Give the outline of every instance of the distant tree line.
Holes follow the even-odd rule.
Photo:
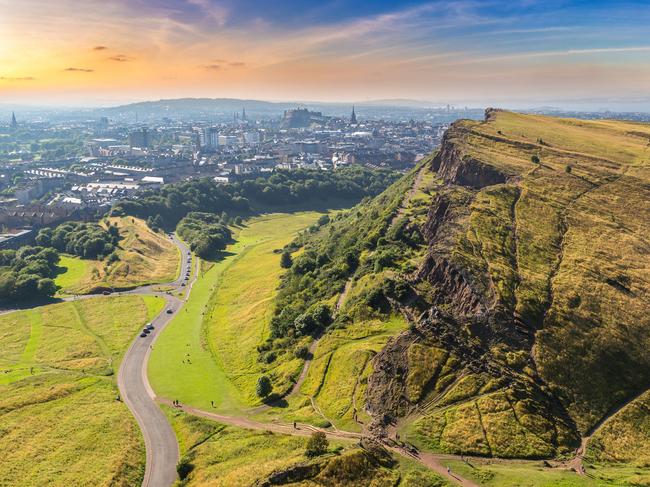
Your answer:
[[[53,279],[56,274],[59,255],[55,249],[38,246],[25,246],[17,250],[0,250],[0,301],[18,301],[29,299],[50,297],[55,294],[57,288]]]
[[[56,250],[87,259],[100,259],[113,253],[120,238],[118,228],[110,225],[107,230],[96,223],[72,222],[66,222],[53,229],[49,228],[42,228],[36,236],[36,244],[45,247],[52,247]]]
[[[222,216],[217,215],[213,213],[195,212],[190,212],[177,224],[177,233],[183,240],[189,244],[192,251],[202,258],[211,258],[217,251],[225,249],[226,245],[232,240],[232,234]]]
[[[155,226],[175,227],[178,222],[190,212],[218,213],[225,212],[232,215],[249,214],[271,208],[305,206],[328,202],[346,201],[353,202],[379,193],[398,178],[398,173],[384,170],[372,170],[357,166],[334,171],[301,170],[291,171],[276,171],[269,176],[235,182],[231,184],[219,184],[208,178],[187,181],[166,185],[159,189],[144,192],[135,200],[124,200],[116,204],[111,211],[111,215],[116,216],[130,215],[149,220]]]

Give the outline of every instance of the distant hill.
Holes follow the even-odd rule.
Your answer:
[[[326,116],[349,117],[353,106],[357,107],[357,113],[360,118],[406,119],[421,119],[435,112],[442,121],[452,121],[460,117],[467,118],[476,118],[482,116],[482,110],[477,109],[454,111],[433,108],[430,102],[407,100],[381,100],[356,103],[290,102],[273,102],[245,99],[217,98],[182,98],[140,102],[108,108],[95,109],[95,114],[118,118],[133,119],[137,118],[142,121],[164,118],[229,121],[237,114],[241,116],[244,109],[248,118],[271,119],[280,119],[285,111],[299,107],[322,113]]]

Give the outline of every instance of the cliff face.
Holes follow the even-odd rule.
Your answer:
[[[390,424],[412,423],[409,439],[423,447],[446,451],[517,457],[548,457],[572,450],[581,435],[627,399],[650,387],[650,377],[638,372],[650,365],[650,357],[641,350],[650,344],[650,321],[641,311],[650,307],[650,269],[640,263],[650,250],[650,245],[643,235],[643,221],[650,221],[649,169],[628,164],[639,164],[635,151],[643,155],[644,139],[630,134],[630,127],[525,116],[488,110],[485,123],[459,121],[449,129],[429,167],[441,181],[430,200],[426,221],[419,227],[428,247],[416,270],[406,278],[415,297],[396,305],[411,321],[411,328],[394,339],[375,357],[367,391],[367,409],[373,417],[372,430],[383,435]],[[612,152],[602,142],[603,132],[622,145],[638,144],[626,154]],[[621,203],[626,199],[634,204],[636,214],[628,215]]]
[[[432,161],[431,167],[445,182],[478,189],[491,185],[505,183],[507,178],[505,174],[464,152],[461,144],[456,142],[463,137],[465,130],[457,126],[452,126],[445,134],[439,151]]]

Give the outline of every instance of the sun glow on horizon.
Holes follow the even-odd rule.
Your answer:
[[[67,101],[188,96],[217,96],[292,99],[350,100],[374,98],[481,99],[546,95],[555,97],[645,95],[650,81],[650,44],[644,34],[650,15],[650,7],[628,2],[612,7],[605,2],[594,2],[589,7],[579,2],[532,2],[519,6],[499,1],[486,6],[471,1],[401,2],[377,2],[343,5],[338,12],[306,6],[302,2],[280,1],[276,7],[253,1],[188,0],[88,2],[29,0],[0,0],[0,102],[40,100]]]

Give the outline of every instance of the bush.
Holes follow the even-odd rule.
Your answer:
[[[176,469],[180,480],[185,480],[194,469],[194,464],[192,464],[188,458],[181,458],[177,464]]]
[[[261,398],[265,398],[271,393],[272,389],[272,385],[270,380],[267,376],[263,375],[258,380],[256,386],[256,392],[257,396]]]
[[[280,266],[285,269],[291,268],[293,261],[290,253],[286,251],[282,253],[280,262]]]
[[[297,347],[294,351],[294,355],[296,358],[303,359],[307,359],[309,356],[309,349],[308,347],[303,345],[304,346]]]
[[[305,455],[309,457],[314,457],[322,455],[327,452],[328,446],[329,448],[329,443],[325,434],[326,433],[320,432],[321,431],[312,433],[308,441],[306,446]]]

